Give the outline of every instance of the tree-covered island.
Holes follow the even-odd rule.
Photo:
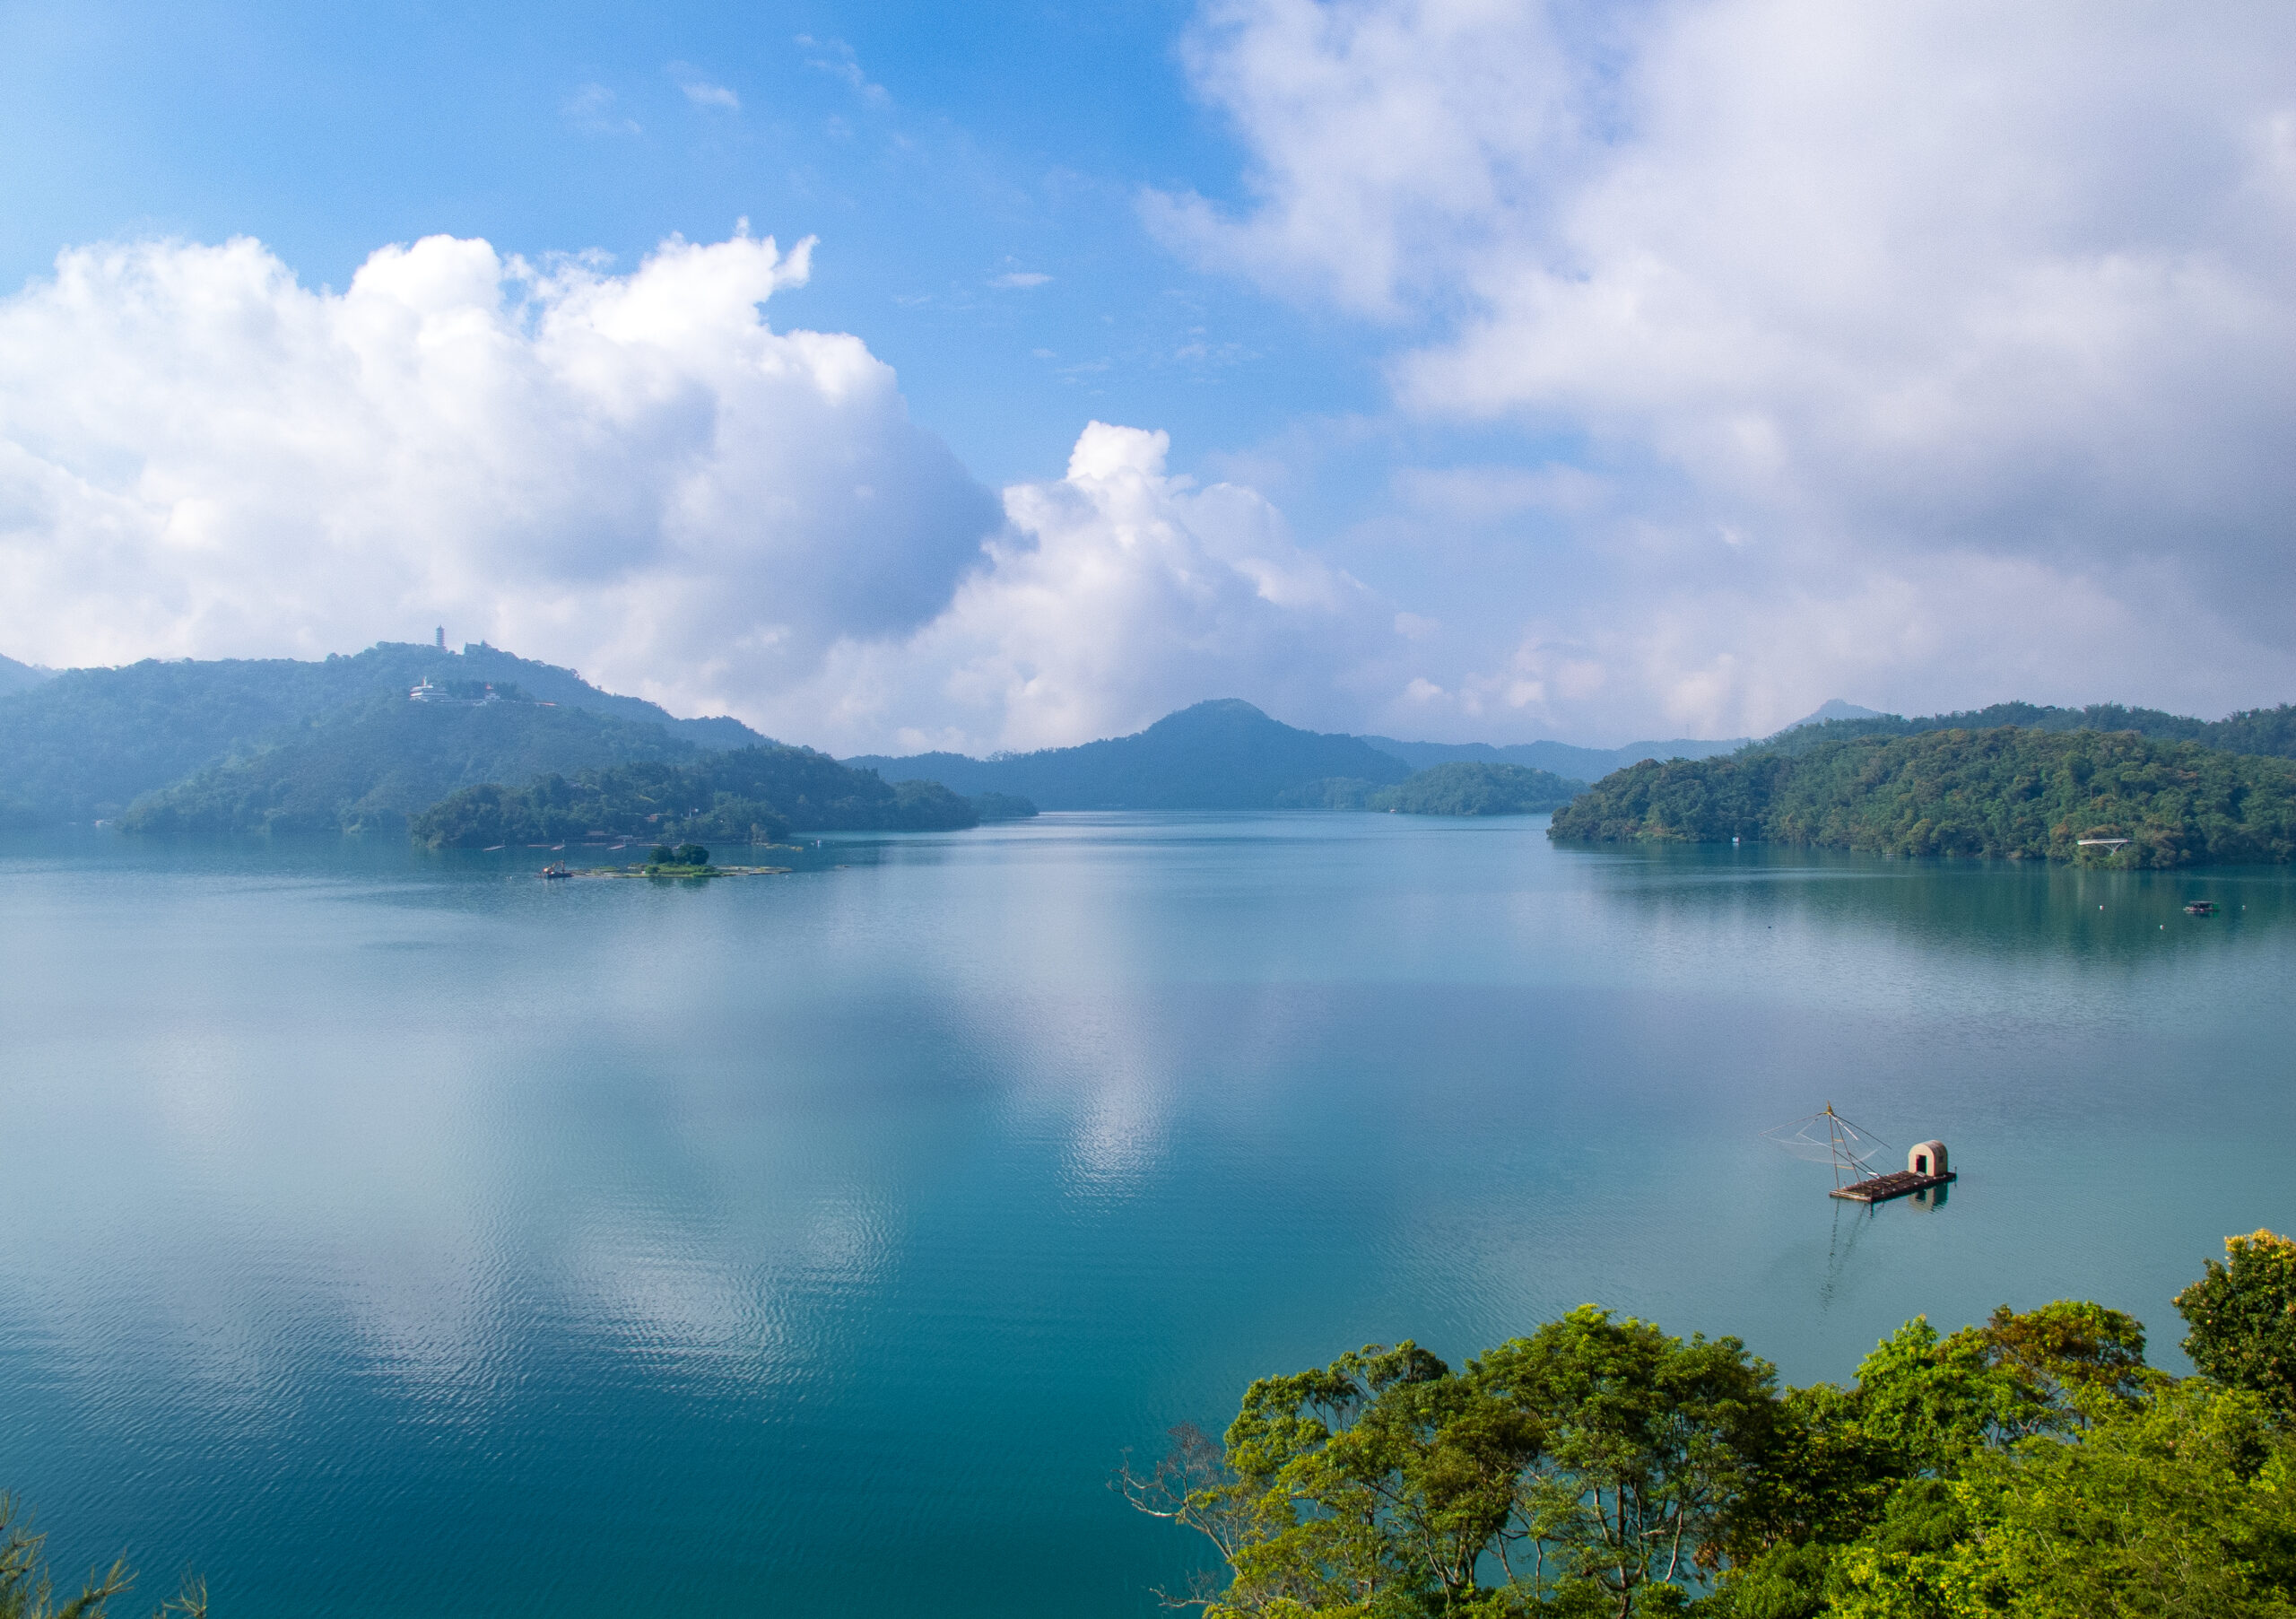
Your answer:
[[[749,844],[778,841],[793,830],[954,830],[977,825],[983,816],[972,803],[933,781],[885,782],[873,770],[856,770],[813,750],[768,744],[706,753],[684,762],[639,762],[565,774],[549,773],[518,788],[489,782],[461,788],[413,817],[413,840],[431,849],[560,842],[590,834]],[[993,805],[1001,819],[1035,812],[1024,801]]]
[[[1358,809],[1420,815],[1471,816],[1534,814],[1553,810],[1587,790],[1587,784],[1535,768],[1503,762],[1460,761],[1439,763],[1388,786],[1354,778],[1324,779],[1278,795],[1276,805],[1283,808]]]
[[[2093,1302],[2059,1301],[1944,1335],[1917,1318],[1867,1355],[1852,1383],[1789,1388],[1737,1338],[1682,1338],[1589,1304],[1454,1367],[1413,1344],[1366,1347],[1318,1369],[1252,1383],[1222,1443],[1184,1425],[1161,1463],[1118,1475],[1131,1503],[1205,1536],[1217,1567],[1168,1602],[1219,1619],[1618,1619],[1660,1614],[1748,1619],[2290,1619],[2296,1598],[2296,1244],[2265,1231],[2227,1241],[2228,1257],[2176,1298],[2197,1376],[2179,1380],[2147,1365],[2142,1324]]]

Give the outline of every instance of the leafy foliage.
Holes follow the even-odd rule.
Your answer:
[[[792,830],[948,830],[975,825],[978,819],[970,805],[935,782],[886,783],[873,771],[852,770],[813,750],[774,744],[701,755],[683,764],[649,762],[542,777],[519,790],[488,782],[453,792],[413,818],[412,836],[430,848],[483,848],[503,843],[557,842],[590,832],[745,843],[774,841]]]
[[[2174,1301],[2191,1330],[2181,1346],[2202,1373],[2229,1386],[2255,1391],[2284,1417],[2296,1415],[2296,1242],[2263,1230],[2226,1239],[2227,1260],[2205,1262],[2205,1275],[2178,1294]]]
[[[2182,742],[2156,742],[2131,732],[2048,731],[2006,727],[1828,742],[1793,754],[1770,750],[1711,760],[1643,763],[1610,776],[1557,814],[1549,835],[1559,840],[1763,841],[1907,855],[1957,854],[2108,862],[2160,867],[2220,862],[2286,862],[2296,857],[2296,764]],[[2118,854],[2079,847],[2083,838],[2128,838]]]
[[[2296,1441],[2266,1398],[2210,1376],[2179,1381],[2146,1366],[2141,1324],[2096,1303],[2063,1301],[1943,1335],[1918,1318],[1874,1348],[1850,1385],[1786,1389],[1737,1340],[1681,1339],[1588,1305],[1454,1369],[1418,1345],[1370,1346],[1311,1371],[1253,1383],[1222,1446],[1184,1426],[1162,1464],[1118,1479],[1134,1504],[1206,1535],[1227,1571],[1171,1604],[1203,1607],[1211,1619],[1414,1619],[1683,1614],[1711,1619],[2069,1619],[2090,1615],[2296,1616]],[[2225,1327],[2230,1338],[2271,1338],[2285,1329],[2288,1242],[2259,1232],[2187,1294],[2248,1283],[2258,1307]]]

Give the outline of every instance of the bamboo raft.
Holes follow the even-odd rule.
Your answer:
[[[1832,1197],[1874,1204],[1952,1182],[1958,1178],[1954,1171],[1920,1175],[1910,1171],[1901,1171],[1870,1177],[1835,1188],[1830,1194]]]

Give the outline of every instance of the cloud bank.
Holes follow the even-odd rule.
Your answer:
[[[770,328],[761,306],[807,276],[809,251],[741,236],[709,246],[673,239],[625,275],[578,258],[538,266],[444,236],[374,253],[341,293],[307,289],[260,244],[152,242],[65,252],[54,274],[0,307],[0,648],[54,666],[170,656],[315,656],[447,627],[457,640],[484,639],[687,712],[732,712],[773,733],[849,753],[917,739],[973,749],[1068,743],[1146,723],[1180,703],[1239,690],[1335,718],[1350,659],[1375,654],[1379,615],[1362,591],[1297,550],[1267,502],[1233,485],[1200,489],[1165,472],[1163,435],[1091,424],[1064,479],[991,493],[909,418],[892,372],[855,336]]]
[[[1226,483],[1202,488],[1167,471],[1167,434],[1093,422],[1078,439],[1065,479],[1014,485],[1004,492],[1007,530],[987,547],[987,566],[961,584],[947,611],[910,638],[850,643],[833,659],[815,689],[793,694],[791,705],[838,736],[889,736],[900,751],[988,746],[1023,750],[1127,733],[1204,697],[1243,692],[1294,723],[1346,727],[1383,678],[1378,666],[1395,641],[1390,615],[1364,588],[1294,544],[1278,511],[1254,490]]]
[[[1845,7],[1813,0],[1682,0],[1615,11],[1470,0],[1224,0],[1207,8],[1187,49],[1197,90],[1231,119],[1251,159],[1244,205],[1224,210],[1191,195],[1150,196],[1151,222],[1196,258],[1324,301],[1391,331],[1396,407],[1424,423],[1503,423],[1600,479],[1604,494],[1518,529],[1559,539],[1556,590],[1522,604],[1523,641],[1509,657],[1434,682],[1456,711],[1631,718],[1657,708],[1685,725],[1761,728],[1841,690],[1905,702],[2119,695],[2220,707],[2291,695],[2296,580],[2288,548],[2296,431],[2296,13],[2283,9],[2033,5],[1930,0]],[[1455,505],[1475,501],[1473,474],[1432,467]],[[1545,670],[1579,665],[1567,701]]]
[[[770,329],[759,305],[806,276],[807,250],[739,237],[708,247],[673,240],[624,276],[576,260],[540,268],[500,257],[484,242],[436,238],[373,254],[342,293],[308,290],[257,243],[152,243],[65,252],[53,276],[0,305],[0,551],[12,587],[0,599],[0,645],[52,665],[181,655],[315,655],[448,625],[451,633],[579,666],[599,681],[701,708],[737,707],[810,675],[842,638],[902,634],[938,614],[1000,515],[938,440],[909,422],[892,373],[854,336]]]

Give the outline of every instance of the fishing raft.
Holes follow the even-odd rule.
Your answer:
[[[1949,1167],[1945,1144],[1935,1139],[1916,1143],[1908,1152],[1905,1170],[1883,1172],[1874,1167],[1879,1153],[1896,1150],[1841,1116],[1829,1104],[1821,1111],[1763,1134],[1798,1157],[1831,1164],[1836,1182],[1830,1197],[1871,1205],[1945,1185],[1959,1178]]]

